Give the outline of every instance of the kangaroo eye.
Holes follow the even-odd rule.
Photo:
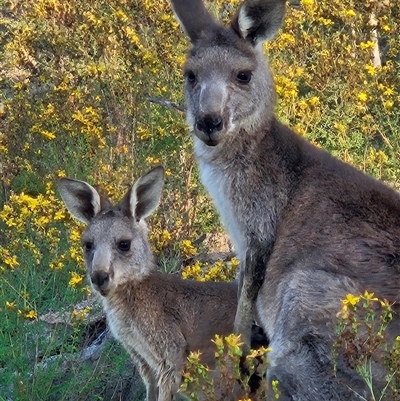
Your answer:
[[[85,241],[83,245],[85,252],[90,252],[93,248],[93,244],[94,243],[90,242],[87,241],[86,243]]]
[[[124,241],[120,241],[117,243],[118,249],[122,251],[123,252],[128,252],[130,250],[131,246],[131,241],[129,240],[122,240]]]
[[[252,75],[253,74],[249,71],[242,71],[238,73],[236,79],[237,77],[237,81],[242,84],[247,84],[250,82]]]
[[[187,79],[190,83],[194,83],[196,79],[196,76],[193,71],[188,71],[186,74]]]

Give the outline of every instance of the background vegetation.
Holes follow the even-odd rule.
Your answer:
[[[167,182],[161,206],[151,222],[154,250],[167,270],[179,269],[180,261],[210,249],[222,232],[212,205],[199,183],[189,136],[182,112],[149,102],[148,97],[159,97],[183,104],[181,67],[188,44],[175,19],[166,0],[95,0],[0,0],[0,400],[119,399],[122,390],[120,383],[107,381],[107,372],[120,370],[125,375],[126,354],[115,344],[110,345],[95,364],[66,364],[63,355],[76,353],[90,334],[89,317],[95,312],[88,307],[76,308],[77,303],[87,298],[89,291],[85,282],[79,238],[82,226],[70,218],[55,192],[56,179],[64,175],[100,184],[113,196],[122,192],[142,173],[155,164],[163,164],[167,170]],[[400,70],[399,65],[400,1],[303,0],[299,6],[289,7],[285,23],[277,39],[266,45],[279,97],[276,111],[279,117],[318,146],[397,188],[400,175]],[[198,262],[184,270],[185,277],[216,279],[233,277],[237,261],[207,267]],[[237,8],[239,2],[218,0],[209,5],[225,22]],[[69,324],[48,324],[39,318],[60,310],[69,316]]]

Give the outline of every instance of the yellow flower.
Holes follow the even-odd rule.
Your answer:
[[[308,102],[311,103],[309,104],[313,106],[319,103],[320,102],[319,97],[315,96],[314,96],[310,98],[309,97]]]
[[[239,266],[240,262],[240,260],[235,257],[233,257],[230,262],[233,268],[237,268]]]
[[[383,93],[384,95],[388,96],[392,95],[394,91],[393,87],[386,87],[386,88]]]
[[[236,349],[241,347],[242,344],[243,346],[243,342],[240,341],[241,339],[240,335],[232,334],[230,334],[224,338],[225,341],[228,346],[236,350]]]
[[[88,306],[83,309],[74,309],[71,314],[71,318],[74,320],[76,320],[81,321],[86,319],[89,312],[90,312],[91,308]]]
[[[366,67],[365,65],[365,70],[366,70],[368,74],[372,76],[375,75],[375,69],[373,65],[367,65]]]
[[[218,349],[224,348],[223,347],[223,338],[221,336],[217,335],[216,334],[214,340],[212,340],[216,345]]]
[[[364,102],[367,101],[368,97],[366,93],[362,92],[360,93],[359,93],[357,97],[358,97],[358,99]]]
[[[6,308],[9,310],[14,310],[16,306],[15,302],[12,302],[6,301]]]
[[[83,260],[82,253],[80,248],[78,249],[74,247],[70,247],[69,250],[70,257],[76,262],[79,264],[79,263],[83,262]]]
[[[50,140],[52,140],[56,138],[55,134],[47,130],[43,130],[39,132],[46,138]]]
[[[335,126],[333,127],[341,133],[344,133],[346,129],[345,125],[344,125],[341,123],[339,123],[335,122],[333,126]]]
[[[307,108],[307,102],[303,99],[302,101],[301,99],[298,103],[299,108],[303,110]]]
[[[0,246],[0,262],[2,262],[10,268],[13,269],[18,266],[19,266],[19,263],[16,255],[12,255],[9,250],[5,248]]]
[[[388,300],[384,299],[383,300],[379,300],[380,303],[382,308],[387,309],[389,309],[390,311],[391,307],[391,306]]]
[[[368,301],[378,301],[378,298],[376,297],[374,297],[374,293],[373,292],[371,293],[366,290],[362,296],[362,298],[363,298]]]
[[[19,203],[25,203],[29,208],[29,209],[33,210],[37,207],[38,203],[38,199],[37,199],[25,194],[22,192],[19,197]]]
[[[332,20],[328,18],[328,19],[321,17],[317,19],[319,20],[318,21],[325,26],[333,25],[333,21]]]
[[[73,229],[70,234],[70,240],[73,241],[79,241],[81,236],[80,232],[76,229]]]
[[[350,9],[345,11],[345,15],[348,17],[353,17],[357,14],[356,13],[354,10]]]
[[[182,272],[182,278],[185,279],[194,279],[200,281],[204,281],[203,272],[201,264],[198,260],[194,265],[190,265],[184,268]]]
[[[196,362],[200,362],[201,354],[201,352],[199,351],[193,351],[189,353],[188,359],[189,359],[191,363]]]
[[[31,310],[26,313],[25,314],[25,318],[30,319],[37,319],[37,313],[33,310]]]
[[[130,27],[126,27],[125,30],[127,35],[132,43],[137,45],[140,44],[140,40],[138,36],[134,30]]]
[[[71,287],[75,287],[82,283],[84,277],[75,272],[71,272],[71,277],[68,285]]]
[[[280,40],[284,42],[291,43],[293,44],[296,41],[293,35],[288,33],[282,33],[280,36]]]
[[[171,235],[168,231],[164,229],[162,233],[162,240],[166,242],[170,241],[171,239]]]
[[[114,12],[114,16],[115,16],[120,19],[124,22],[128,21],[128,18],[126,14],[121,10],[118,10]]]
[[[61,219],[65,218],[65,214],[64,211],[60,210],[61,211],[56,211],[56,213],[54,215],[54,220],[63,220]]]
[[[347,294],[345,298],[345,299],[342,300],[342,304],[345,305],[349,305],[354,306],[359,302],[360,298],[360,296],[356,296],[351,294]]]
[[[161,161],[157,158],[149,156],[149,157],[146,158],[146,163],[151,164],[159,164],[160,162]]]
[[[261,347],[258,349],[254,350],[252,349],[250,353],[245,357],[249,359],[254,359],[261,356],[261,357],[272,350],[272,348],[268,347]]]
[[[49,222],[50,224],[50,219],[46,216],[40,216],[34,219],[34,224],[39,228],[44,228]]]
[[[180,248],[183,253],[185,257],[190,257],[194,256],[197,252],[197,250],[192,244],[190,240],[183,240],[181,243],[181,244]]]
[[[66,173],[65,170],[57,170],[56,173],[57,177],[66,177]]]
[[[373,49],[375,46],[374,42],[370,41],[366,41],[368,42],[361,42],[359,45],[360,48],[364,50],[365,49]]]

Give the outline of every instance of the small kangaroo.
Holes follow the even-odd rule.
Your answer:
[[[148,228],[144,219],[150,215],[159,203],[164,181],[164,170],[160,165],[141,177],[116,206],[112,206],[109,200],[101,196],[92,186],[85,182],[62,177],[58,184],[59,191],[67,208],[74,217],[88,225],[82,237],[86,269],[92,288],[102,296],[102,302],[111,331],[129,353],[137,365],[146,387],[148,401],[171,401],[179,388],[186,358],[190,351],[201,350],[203,363],[213,367],[215,349],[211,341],[215,334],[226,335],[232,333],[237,303],[237,283],[200,282],[182,279],[178,276],[157,272],[148,238]]]
[[[212,17],[200,0],[171,0],[173,10],[192,44],[184,68],[187,121],[194,138],[194,149],[203,183],[211,195],[240,260],[244,261],[247,255],[250,265],[242,262],[239,288],[240,296],[235,326],[247,339],[253,308],[270,341],[268,380],[278,380],[282,400],[320,401],[357,400],[369,398],[367,385],[356,372],[348,367],[344,356],[340,356],[334,373],[331,349],[335,333],[336,314],[341,307],[341,300],[349,293],[359,294],[366,290],[395,304],[393,320],[388,329],[389,345],[400,332],[400,196],[392,189],[309,143],[276,119],[273,112],[276,94],[270,69],[262,51],[262,44],[275,36],[284,18],[285,0],[245,0],[228,27],[224,27]],[[385,386],[384,374],[377,366],[373,371],[376,390]],[[257,245],[263,252],[253,251]]]

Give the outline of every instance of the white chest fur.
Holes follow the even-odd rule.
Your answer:
[[[148,338],[144,337],[138,328],[142,326],[133,319],[129,321],[126,317],[130,314],[122,308],[117,308],[110,306],[106,300],[103,300],[103,308],[106,313],[108,325],[113,335],[131,355],[134,359],[138,354],[151,366],[153,367],[157,365],[158,361],[154,353],[149,347]]]
[[[222,222],[232,241],[238,258],[242,261],[245,256],[247,245],[245,236],[243,235],[244,231],[240,224],[238,217],[234,207],[232,197],[230,193],[229,186],[226,176],[223,171],[199,159],[199,166],[203,184],[212,197],[219,214]]]

